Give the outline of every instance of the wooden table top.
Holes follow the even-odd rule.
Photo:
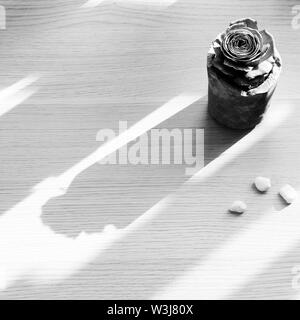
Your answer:
[[[299,76],[300,72],[300,30],[294,25],[297,1],[258,0],[181,0],[165,1],[111,0],[89,2],[90,7],[83,7],[85,0],[5,0],[0,3],[6,10],[6,30],[0,30],[0,100],[6,101],[0,105],[0,211],[2,215],[29,196],[33,187],[48,177],[58,176],[102,145],[96,139],[97,131],[105,128],[118,129],[120,119],[133,124],[174,98],[183,94],[198,95],[202,98],[162,124],[158,128],[204,128],[205,167],[192,178],[185,174],[185,165],[94,165],[80,174],[64,196],[49,201],[43,208],[42,222],[57,234],[74,237],[83,231],[90,233],[101,232],[105,225],[113,224],[122,230],[138,219],[147,218],[101,252],[69,277],[57,283],[44,275],[42,284],[38,275],[29,281],[23,276],[0,293],[0,298],[51,299],[147,299],[164,297],[225,298],[292,299],[300,293],[294,285],[297,265],[300,271],[300,237],[297,231],[300,223],[295,212],[300,212],[298,202],[288,209],[278,196],[278,189],[287,182],[300,189],[300,108]],[[249,133],[234,131],[220,127],[206,113],[207,97],[206,54],[212,40],[230,21],[246,16],[253,17],[274,35],[284,66],[279,85],[273,98],[270,116],[265,125]],[[252,187],[252,182],[258,174],[272,178],[273,188],[265,195],[259,195]],[[227,209],[234,200],[244,200],[249,208],[243,216],[228,215]],[[23,87],[7,102],[5,89]],[[38,255],[27,259],[39,260]]]

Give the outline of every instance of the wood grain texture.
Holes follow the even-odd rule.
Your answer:
[[[80,299],[148,299],[206,257],[237,233],[253,224],[259,224],[259,218],[272,208],[279,210],[285,207],[277,195],[278,187],[287,182],[299,187],[300,99],[299,80],[300,30],[292,30],[292,6],[298,1],[267,0],[263,1],[179,0],[165,9],[136,1],[105,1],[97,7],[87,10],[80,8],[85,0],[8,0],[0,2],[7,9],[7,30],[0,30],[0,90],[33,73],[39,74],[40,78],[35,85],[37,92],[24,102],[0,118],[0,209],[3,213],[27,196],[34,185],[48,177],[60,174],[97,148],[96,133],[103,128],[118,128],[119,120],[127,120],[129,124],[133,124],[174,97],[183,93],[207,94],[206,54],[211,41],[232,20],[246,16],[255,18],[275,36],[284,64],[284,69],[273,101],[274,105],[295,107],[288,118],[276,129],[204,181],[189,182],[185,172],[185,166],[173,165],[95,165],[80,175],[65,196],[52,201],[44,208],[43,221],[57,232],[73,236],[83,230],[89,232],[101,231],[106,224],[112,223],[119,227],[125,227],[166,196],[168,204],[148,223],[114,245],[90,265],[60,284],[39,285],[20,282],[0,294],[2,299]],[[262,273],[256,275],[245,285],[234,289],[231,298],[287,299],[293,298],[296,293],[291,286],[292,277],[291,268],[300,263],[299,244],[267,265]],[[162,128],[205,128],[205,163],[209,163],[246,134],[219,127],[206,115],[206,97],[162,124]],[[264,175],[272,178],[274,187],[268,195],[260,196],[250,187],[256,175]],[[229,205],[238,198],[248,202],[249,210],[243,217],[230,216],[226,212]],[[263,262],[258,260],[248,262],[255,265]]]

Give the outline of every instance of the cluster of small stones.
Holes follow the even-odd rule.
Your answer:
[[[284,199],[287,204],[291,204],[298,198],[298,194],[297,192],[291,185],[287,184],[282,187],[279,191],[279,195]],[[262,193],[266,193],[271,187],[271,181],[269,178],[263,177],[257,177],[254,182],[254,185],[258,191]],[[229,210],[230,212],[240,214],[244,213],[247,209],[247,204],[242,201],[236,201],[234,202],[233,202]]]

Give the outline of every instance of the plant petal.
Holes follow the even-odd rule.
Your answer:
[[[274,39],[272,35],[265,30],[261,30],[260,33],[262,37],[263,41],[263,43],[266,48],[265,52],[263,53],[261,57],[260,62],[264,61],[268,59],[272,56],[274,55],[274,48],[275,44],[274,43]]]
[[[244,18],[242,19],[241,19],[234,21],[230,23],[230,26],[242,23],[244,24],[244,26],[257,30],[258,30],[257,21],[253,19],[249,18]]]

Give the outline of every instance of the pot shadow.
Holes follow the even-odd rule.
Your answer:
[[[191,177],[186,175],[186,169],[191,166],[170,164],[151,164],[151,149],[158,146],[148,145],[149,165],[96,164],[81,174],[74,182],[65,196],[50,201],[44,208],[43,222],[57,232],[73,236],[77,235],[81,232],[96,232],[103,229],[107,224],[113,224],[120,229],[127,226],[140,216],[141,212],[145,212],[161,199],[174,191]],[[207,164],[244,136],[247,132],[233,131],[222,127],[216,123],[207,115],[207,97],[203,97],[191,106],[160,125],[157,129],[169,129],[169,132],[175,128],[186,129],[204,129],[204,163]],[[182,146],[176,142],[171,147],[171,160],[173,151]],[[193,141],[193,150],[196,150],[196,141]],[[129,143],[128,150],[133,146]],[[203,141],[198,141],[200,145]]]
[[[74,16],[70,15],[70,26],[66,18],[62,28],[60,19],[39,25],[27,25],[25,20],[23,29],[9,28],[1,40],[2,45],[12,52],[12,61],[2,53],[1,66],[4,73],[13,74],[14,78],[31,70],[39,70],[42,76],[38,83],[39,91],[22,105],[1,118],[1,169],[0,212],[4,212],[26,197],[30,188],[49,176],[56,176],[86,156],[97,148],[96,135],[100,128],[117,129],[117,119],[126,120],[131,125],[171,98],[182,92],[205,92],[207,84],[202,79],[205,66],[205,59],[199,61],[199,56],[206,57],[206,48],[193,33],[188,37],[181,25],[161,27],[162,21],[158,20],[150,23],[154,28],[149,29],[148,25],[137,25],[134,33],[129,25],[120,29],[102,25],[101,7],[76,17],[77,24],[72,24]],[[58,231],[73,235],[77,234],[81,226],[91,231],[109,222],[124,226],[141,213],[145,211],[161,198],[181,185],[187,178],[184,174],[184,168],[177,166],[152,166],[104,166],[96,165],[83,174],[74,184],[67,196],[46,207],[44,218],[47,223]],[[237,135],[218,126],[206,115],[206,99],[203,100],[161,126],[168,128],[205,128],[205,165],[238,139]],[[103,219],[100,225],[82,221],[87,217],[98,216],[97,206],[103,207],[105,214],[95,220]],[[47,13],[45,8],[32,7],[27,13],[28,17]],[[141,18],[141,8],[127,17],[131,22]],[[106,5],[113,13],[128,12],[119,6]],[[92,28],[89,23],[85,23],[87,18],[101,24],[101,28]],[[111,13],[110,20],[117,22],[122,18]],[[34,49],[37,42],[40,48],[33,51],[23,49],[31,45]],[[162,46],[167,49],[165,54],[156,48]],[[118,213],[123,206],[124,216]],[[13,22],[14,11],[10,11]],[[88,213],[82,214],[81,208]],[[103,40],[107,45],[103,49]],[[53,47],[56,53],[53,59]],[[17,64],[18,70],[13,72]],[[59,212],[64,212],[63,218]]]

